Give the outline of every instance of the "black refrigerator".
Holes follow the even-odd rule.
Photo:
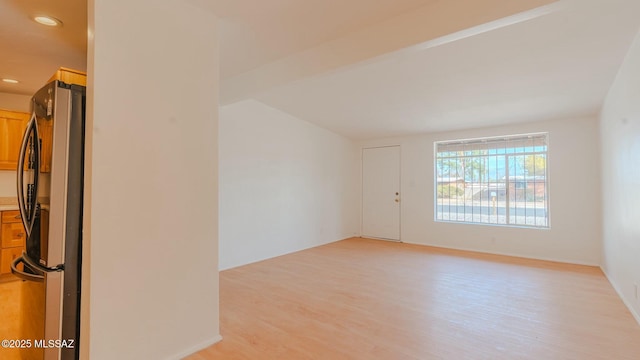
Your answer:
[[[22,322],[20,338],[30,340],[31,344],[21,349],[21,357],[26,360],[61,360],[79,359],[79,337],[81,277],[82,227],[84,160],[85,103],[85,87],[66,84],[56,80],[43,87],[33,96],[31,104],[31,117],[22,140],[17,176],[17,193],[22,221],[27,235],[25,252],[11,264],[12,273],[22,279]]]

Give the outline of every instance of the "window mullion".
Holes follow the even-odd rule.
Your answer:
[[[506,223],[509,224],[511,223],[510,214],[510,188],[509,177],[510,179],[509,172],[509,155],[507,155],[505,150],[505,190],[506,188],[505,195],[505,205]]]

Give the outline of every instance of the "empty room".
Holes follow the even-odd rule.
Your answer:
[[[428,2],[390,17],[410,2],[389,2],[384,19],[247,71],[241,70],[240,53],[257,54],[244,62],[257,62],[261,51],[221,42],[221,104],[219,116],[220,226],[219,242],[221,342],[189,359],[636,359],[640,353],[638,282],[640,278],[639,192],[634,184],[640,164],[638,148],[640,81],[639,4],[629,1],[560,1],[518,10],[501,5]],[[299,27],[306,37],[330,23],[354,26],[386,5],[343,1],[335,9],[325,2],[278,10],[268,5],[252,18],[253,8],[221,23],[227,37],[250,25],[263,46],[283,46],[295,41],[277,32]],[[227,83],[239,92],[224,91]],[[270,83],[252,84],[251,78]]]
[[[16,51],[0,63],[0,87],[0,157],[15,157],[10,163],[0,158],[0,209],[2,220],[0,270],[0,359],[242,359],[413,360],[446,359],[640,359],[640,16],[638,0],[125,0],[9,1],[1,5],[8,26],[0,28],[0,45]],[[29,259],[32,253],[54,252],[33,239],[50,238],[58,231],[65,252],[73,233],[75,257],[65,263]],[[82,115],[81,125],[65,130],[45,122],[67,106]],[[80,106],[55,102],[63,90],[78,92]],[[39,314],[38,332],[24,332],[35,312]],[[62,152],[59,139],[73,136],[73,148]],[[66,83],[62,73],[76,74],[83,83]],[[24,304],[46,293],[36,311]],[[49,8],[50,24],[35,23]],[[65,185],[44,195],[38,187]],[[73,268],[73,300],[67,297]]]

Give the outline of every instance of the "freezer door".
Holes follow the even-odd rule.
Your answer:
[[[42,345],[47,344],[49,340],[57,340],[62,339],[61,324],[62,320],[61,311],[63,298],[62,294],[63,288],[63,273],[59,271],[50,272],[40,271],[28,255],[24,254],[11,263],[12,273],[24,280],[21,284],[21,301],[22,321],[21,332],[16,338],[31,340],[31,346],[20,349],[22,360],[49,360],[74,359],[73,355],[69,357],[61,357],[61,349]]]
[[[34,346],[23,349],[21,355],[24,360],[60,360],[61,350],[60,348],[46,346],[35,346],[35,341],[43,341],[46,343],[50,340],[56,340],[61,339],[61,333],[60,329],[61,321],[60,310],[61,306],[62,272],[53,272],[51,273],[45,273],[43,282],[24,281],[22,284],[22,299],[21,303],[23,314],[27,316],[23,321],[22,326],[22,332],[20,336],[23,339],[33,339]]]

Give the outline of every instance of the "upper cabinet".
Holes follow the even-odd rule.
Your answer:
[[[61,67],[56,72],[49,80],[49,82],[56,80],[63,82],[70,85],[72,84],[84,86],[86,87],[87,78],[87,74],[84,72],[72,69]]]
[[[16,170],[19,154],[20,146],[25,129],[30,117],[29,113],[2,110],[0,110],[0,170]]]
[[[17,170],[18,159],[23,135],[30,118],[30,113],[4,110],[0,110],[0,170]],[[40,118],[37,123],[41,147],[41,156],[40,171],[46,173],[51,171],[52,148],[53,132],[53,122],[49,121],[40,121]],[[79,71],[60,67],[49,81],[58,80],[70,85],[77,85],[86,86],[86,73]]]
[[[49,173],[51,170],[52,153],[53,131],[53,125],[51,121],[38,121],[38,130],[40,139],[41,149],[41,158],[40,171],[44,173]]]

